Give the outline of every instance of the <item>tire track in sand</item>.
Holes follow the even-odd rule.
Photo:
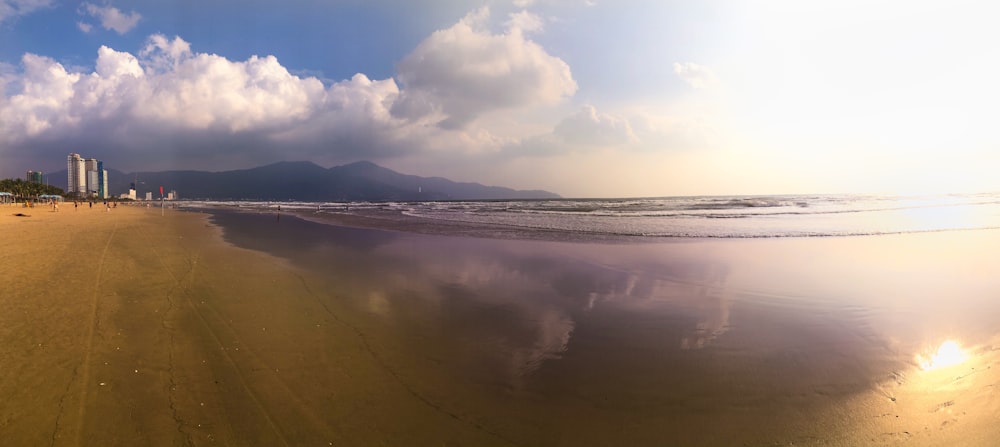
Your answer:
[[[212,326],[192,301],[188,293],[184,293],[186,299],[184,300],[187,304],[192,313],[196,315],[202,326],[211,337],[213,342],[219,349],[226,361],[235,373],[236,378],[239,382],[240,386],[250,398],[254,405],[265,419],[269,427],[285,447],[290,446],[286,435],[276,422],[273,416],[262,403],[257,393],[253,391],[236,361],[233,359],[219,336]]]
[[[271,430],[281,442],[286,447],[291,446],[286,435],[277,423],[272,415],[263,404],[258,396],[250,386],[243,372],[227,350],[219,335],[192,300],[189,289],[182,284],[185,278],[178,279],[169,266],[163,261],[163,257],[153,248],[153,253],[160,262],[162,267],[179,288],[186,304],[193,314],[197,316],[198,320],[222,354],[226,362],[234,372],[240,386],[266,421]],[[190,277],[189,281],[193,284],[195,271],[197,265],[198,255],[193,255],[191,269],[184,277]],[[218,321],[224,320],[217,316]],[[287,389],[287,384],[282,383]]]
[[[295,274],[308,294],[318,303],[333,320],[352,331],[360,341],[363,348],[378,366],[382,369],[409,394],[423,404],[435,411],[460,423],[468,425],[472,428],[503,442],[512,445],[519,445],[519,443],[497,431],[490,428],[483,424],[452,411],[421,393],[404,379],[369,343],[368,338],[362,330],[342,318],[329,307],[312,289],[302,275]]]
[[[112,241],[118,229],[118,221],[116,220],[114,226],[102,251],[97,264],[97,269],[87,336],[82,365],[81,380],[80,403],[78,410],[78,415],[75,440],[76,445],[83,445],[82,440],[90,377],[90,362],[93,349],[93,341],[98,318],[99,293],[101,284],[102,274],[104,267],[104,263]]]

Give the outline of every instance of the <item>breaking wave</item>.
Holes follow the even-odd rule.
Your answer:
[[[857,195],[665,197],[658,198],[483,201],[391,202],[184,202],[185,207],[219,206],[272,211],[280,210],[318,216],[354,216],[399,219],[399,227],[405,228],[408,222],[437,222],[474,227],[502,227],[522,232],[542,231],[581,234],[656,237],[704,237],[727,238],[851,236],[918,232],[1000,228],[1000,194],[950,194],[917,196]]]

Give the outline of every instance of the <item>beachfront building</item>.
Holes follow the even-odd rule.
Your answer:
[[[72,153],[67,156],[67,194],[83,197],[96,197],[102,199],[109,198],[107,170],[103,168],[103,161],[93,158],[83,158],[78,154]]]
[[[67,156],[67,187],[66,192],[71,195],[75,194],[82,195],[86,194],[86,177],[85,160],[78,154],[72,153]]]
[[[97,181],[98,186],[97,191],[98,198],[103,199],[109,198],[108,189],[108,177],[107,170],[104,169],[103,165],[103,161],[97,160],[97,174],[98,178]]]
[[[99,161],[95,158],[86,158],[85,163],[86,181],[85,196],[90,197],[98,196],[99,190],[99,178],[98,173]]]
[[[26,174],[25,181],[29,183],[43,184],[43,173],[40,171],[36,171],[28,170]]]

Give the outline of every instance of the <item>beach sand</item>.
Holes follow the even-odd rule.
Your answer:
[[[496,437],[445,412],[435,411],[408,389],[369,347],[374,342],[338,316],[336,307],[316,299],[308,281],[286,263],[269,256],[235,248],[224,243],[202,215],[142,208],[119,207],[109,212],[86,208],[75,210],[64,204],[58,214],[45,209],[4,208],[0,223],[3,238],[0,265],[4,265],[0,319],[0,437],[6,445],[433,445],[452,440],[465,445],[497,445]],[[31,217],[13,217],[14,212],[28,213]]]
[[[2,283],[0,293],[0,438],[7,445],[996,445],[1000,440],[1000,372],[996,304],[1000,291],[993,276],[998,238],[992,231],[871,238],[841,238],[594,246],[422,236],[410,238],[378,233],[343,233],[341,241],[323,240],[319,229],[284,217],[281,226],[319,244],[342,244],[329,259],[296,245],[267,247],[282,257],[229,244],[204,214],[122,206],[109,212],[64,204],[59,211],[0,207]],[[949,328],[960,334],[969,359],[958,366],[922,371],[913,354],[924,346],[936,346]],[[514,305],[488,293],[530,294],[533,280],[555,291],[551,302]],[[478,258],[471,254],[530,249],[515,273],[505,272],[499,252]],[[657,289],[642,294],[644,274],[635,265],[678,265],[670,272],[654,266]],[[899,304],[948,293],[978,297],[971,300],[944,296],[933,304]],[[555,250],[571,267],[545,264],[540,252]],[[603,297],[654,298],[633,299],[593,313]],[[419,256],[438,246],[458,260]],[[364,253],[389,252],[398,246],[397,257],[370,258]],[[313,257],[326,271],[296,261]],[[939,315],[943,323],[927,327],[928,314]],[[801,305],[803,290],[815,295],[807,306]],[[450,338],[457,330],[470,335],[465,340]],[[510,326],[533,324],[517,333]],[[473,289],[470,284],[501,286]]]

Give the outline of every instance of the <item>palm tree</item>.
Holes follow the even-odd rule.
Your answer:
[[[25,200],[23,199],[36,198],[41,194],[64,195],[64,191],[60,188],[54,186],[31,182],[27,182],[19,178],[17,179],[8,179],[0,180],[0,192],[10,192],[18,199]]]

